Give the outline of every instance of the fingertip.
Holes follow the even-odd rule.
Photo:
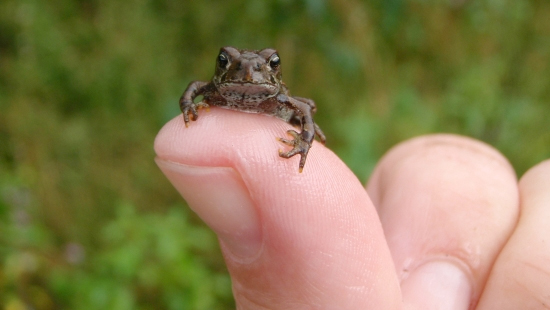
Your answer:
[[[285,309],[292,304],[312,304],[342,309],[379,308],[390,309],[388,302],[397,306],[399,290],[390,257],[378,219],[370,201],[358,179],[335,154],[318,142],[314,142],[307,158],[307,166],[302,171],[298,155],[286,160],[278,155],[279,142],[272,138],[282,136],[291,126],[273,117],[235,112],[214,108],[209,115],[201,115],[201,119],[188,128],[183,127],[181,119],[175,118],[163,127],[155,141],[155,150],[161,161],[194,167],[190,177],[178,176],[165,167],[165,172],[199,215],[222,219],[221,223],[205,219],[221,237],[224,253],[228,243],[222,233],[240,225],[226,225],[220,215],[229,212],[227,216],[234,220],[253,218],[252,213],[242,211],[246,216],[233,216],[232,206],[241,204],[251,206],[257,214],[261,239],[261,253],[252,260],[235,259],[235,255],[225,255],[236,293],[237,304],[252,300],[257,305]],[[217,192],[224,182],[241,183],[251,203],[225,201],[223,191]],[[196,177],[196,167],[223,171],[221,176],[201,173]],[[254,252],[247,247],[243,248],[246,253]],[[224,192],[233,192],[234,185]],[[211,182],[210,177],[220,182]]]
[[[431,153],[435,157],[439,156],[440,158],[451,159],[455,156],[463,156],[465,160],[473,159],[472,163],[477,164],[478,159],[482,159],[488,164],[492,166],[498,166],[500,170],[504,171],[515,177],[515,172],[509,161],[496,149],[490,145],[475,139],[469,137],[452,134],[431,134],[413,138],[400,143],[391,148],[383,157],[377,166],[378,170],[388,167],[392,168],[392,163],[397,163],[412,156],[425,156]]]
[[[540,189],[550,189],[550,178],[547,176],[550,176],[550,159],[546,159],[548,160],[543,161],[530,169],[522,176],[519,182],[520,187],[525,191],[532,190],[537,191]]]
[[[439,134],[415,138],[397,145],[386,154],[375,169],[367,188],[379,213],[395,264],[396,271],[401,279],[405,279],[428,262],[441,260],[460,263],[465,266],[463,279],[471,277],[471,281],[456,282],[461,287],[467,282],[470,289],[460,289],[471,296],[457,298],[477,299],[488,276],[492,264],[515,226],[519,212],[517,184],[515,173],[508,161],[498,151],[484,143],[470,138],[445,134]],[[418,303],[419,291],[414,289],[412,294],[403,297]],[[445,274],[438,274],[439,280],[446,278]]]
[[[548,227],[550,223],[550,160],[546,160],[527,171],[520,180],[519,187],[521,202],[521,215],[512,235],[501,252],[493,267],[478,306],[479,309],[542,309],[550,291],[550,273],[548,268],[550,259],[550,247],[548,243]]]
[[[160,130],[156,136],[154,142],[154,150],[158,157],[163,158],[174,152],[171,150],[183,131],[189,125],[182,119],[181,115],[173,118],[165,124]]]
[[[248,190],[239,174],[233,169],[229,167],[218,167],[192,166],[156,158],[156,163],[173,185],[187,202],[189,206],[210,228],[214,230],[229,252],[233,255],[235,260],[244,261],[249,261],[255,257],[261,248],[261,228],[258,212]]]

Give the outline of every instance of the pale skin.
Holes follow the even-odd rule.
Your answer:
[[[488,145],[469,138],[451,135],[428,135],[405,141],[391,149],[378,163],[367,184],[363,186],[339,158],[322,144],[315,142],[308,156],[308,163],[302,174],[296,171],[297,157],[292,160],[280,158],[275,150],[289,148],[275,139],[291,128],[287,123],[269,116],[212,108],[210,113],[201,111],[201,121],[186,129],[181,114],[164,126],[154,142],[158,165],[189,205],[217,234],[231,278],[237,309],[549,309],[550,302],[550,160],[545,161],[535,166],[519,179],[504,156]]]

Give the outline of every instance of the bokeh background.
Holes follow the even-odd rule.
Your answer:
[[[215,237],[187,207],[153,162],[153,139],[164,123],[179,114],[178,98],[191,80],[210,80],[219,48],[226,45],[254,49],[273,47],[280,51],[285,81],[293,94],[314,99],[319,107],[316,119],[327,135],[329,145],[364,182],[380,157],[394,144],[418,135],[445,131],[470,136],[494,146],[508,157],[519,175],[550,155],[550,1],[543,0],[366,0],[275,0],[271,1],[81,0],[77,1],[1,0],[0,13],[0,309],[234,309],[229,280]]]

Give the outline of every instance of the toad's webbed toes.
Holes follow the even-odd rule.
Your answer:
[[[304,140],[302,136],[294,130],[290,130],[286,132],[295,138],[292,140],[282,138],[277,139],[283,143],[294,147],[290,151],[286,152],[279,151],[279,156],[285,158],[289,158],[299,153],[301,157],[299,165],[299,172],[302,172],[306,160],[307,154],[311,146],[309,142]]]
[[[281,142],[290,146],[294,146],[294,140],[292,140],[281,138],[277,138],[277,140]]]
[[[196,109],[201,110],[199,109],[204,108],[208,113],[209,111],[210,105],[203,101],[199,102],[194,104],[196,108]]]
[[[289,130],[286,132],[294,138],[294,139],[291,140],[283,138],[277,138],[279,141],[290,146],[296,146],[297,144],[301,139],[301,138],[297,132],[293,130]]]
[[[189,124],[189,120],[194,121],[198,120],[198,113],[197,109],[204,108],[208,111],[209,110],[209,106],[207,103],[203,102],[196,103],[190,102],[184,102],[181,109],[183,114],[184,120],[186,126],[187,128]]]

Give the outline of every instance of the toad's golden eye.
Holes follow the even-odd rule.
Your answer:
[[[225,52],[221,52],[218,57],[218,61],[219,67],[224,68],[226,68],[229,61],[227,56]]]
[[[278,55],[279,54],[274,54],[271,58],[269,62],[269,64],[272,69],[276,69],[280,64],[280,59]]]

